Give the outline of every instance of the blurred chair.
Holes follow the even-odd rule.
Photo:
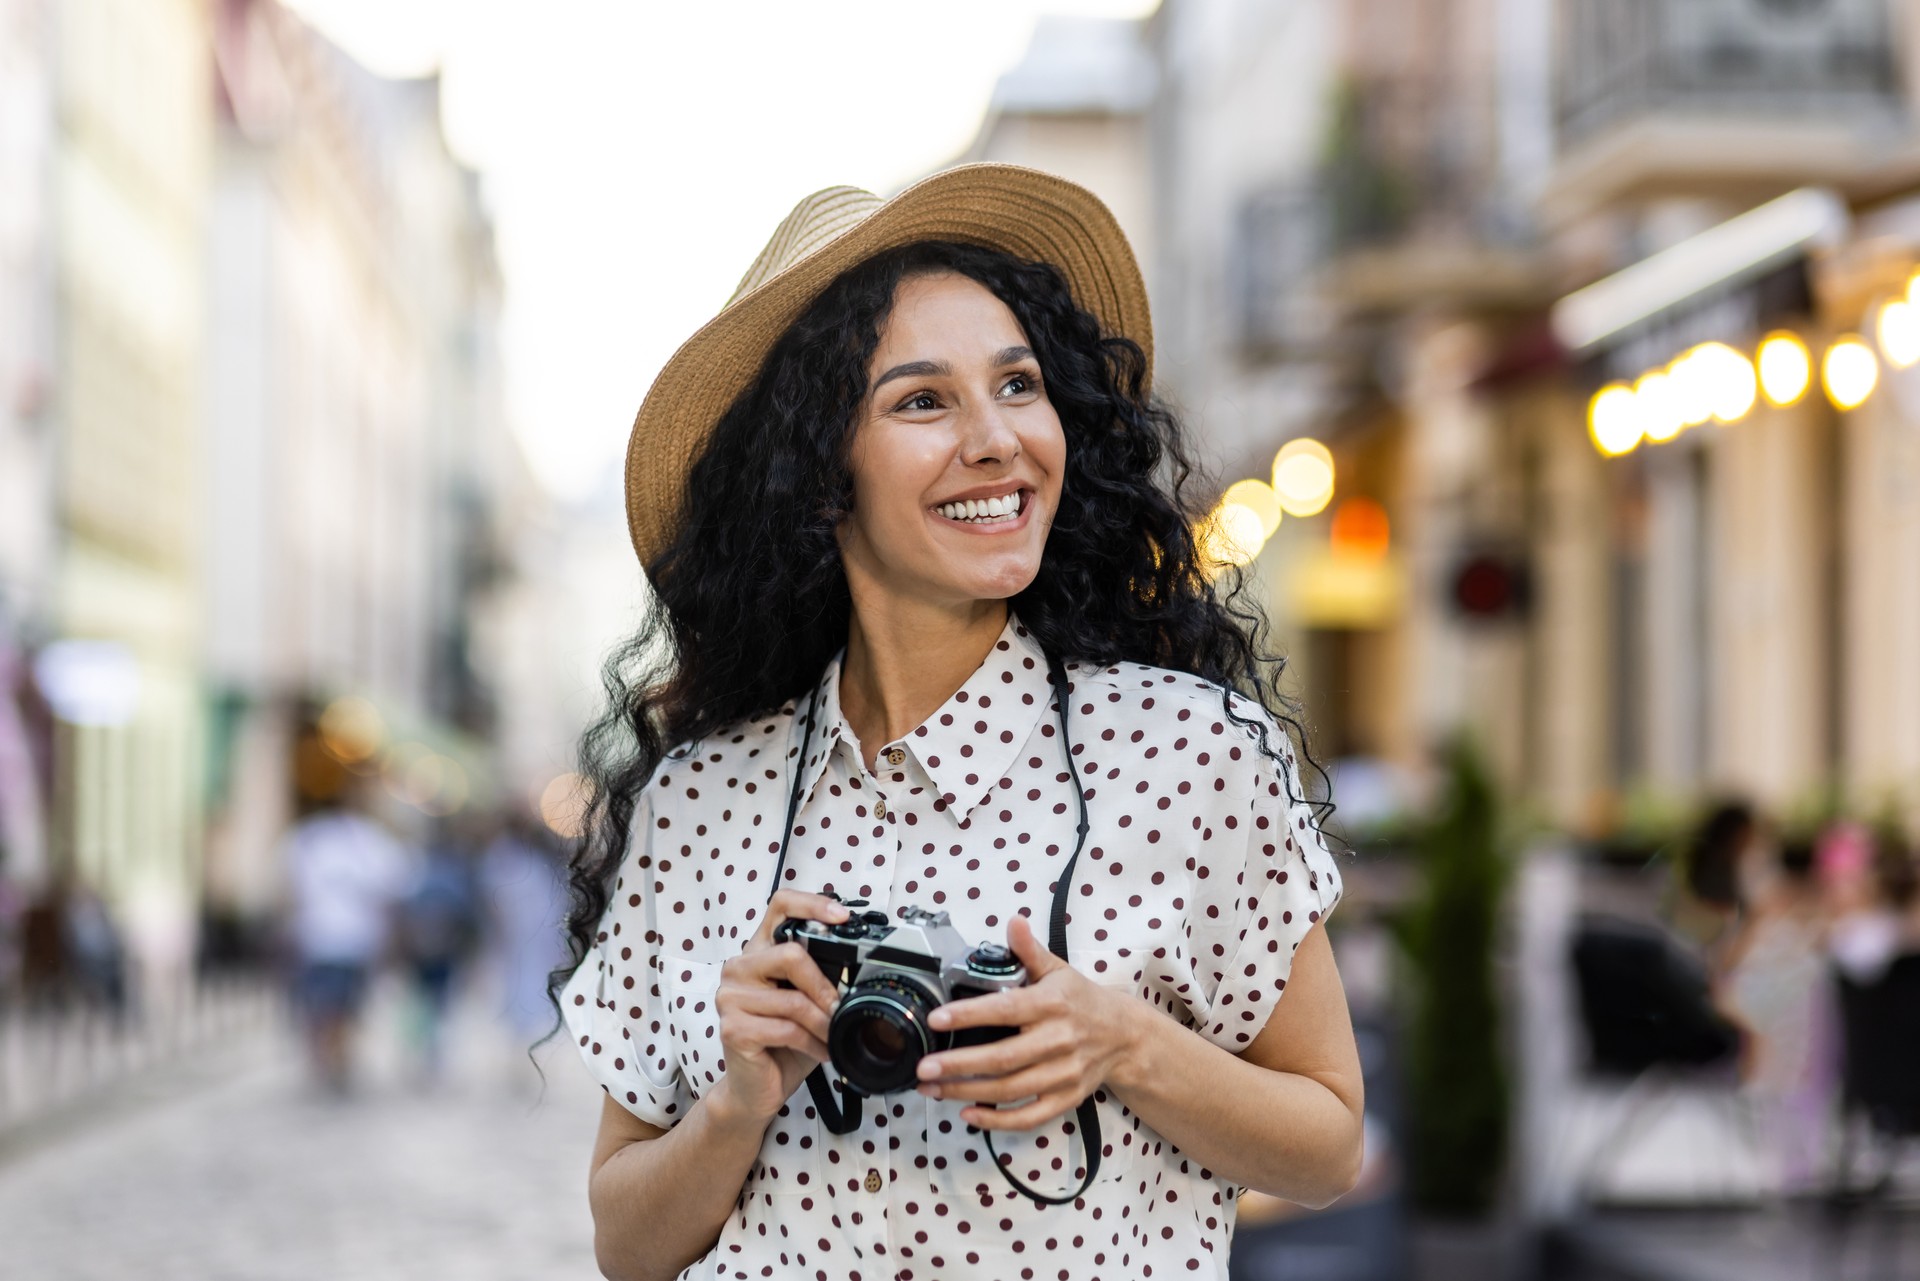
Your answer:
[[[1612,917],[1583,916],[1570,946],[1592,1076],[1626,1084],[1621,1117],[1587,1160],[1575,1183],[1583,1199],[1592,1202],[1600,1183],[1632,1145],[1690,1084],[1722,1086],[1710,1096],[1725,1101],[1734,1130],[1752,1141],[1754,1122],[1733,1086],[1741,1033],[1713,1007],[1704,966],[1659,927]]]
[[[1853,1193],[1855,1186],[1856,1137],[1861,1129],[1882,1148],[1881,1172],[1867,1194],[1870,1200],[1886,1195],[1903,1144],[1920,1138],[1920,952],[1897,956],[1875,981],[1862,983],[1838,972],[1836,977],[1842,1046],[1841,1104],[1845,1121],[1835,1189],[1842,1196]]]

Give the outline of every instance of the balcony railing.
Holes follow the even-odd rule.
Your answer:
[[[1657,114],[1751,120],[1863,123],[1899,118],[1899,76],[1887,0],[1560,0],[1559,136],[1563,148],[1643,116]]]

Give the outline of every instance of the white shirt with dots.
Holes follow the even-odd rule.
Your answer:
[[[1256,748],[1256,731],[1225,716],[1219,687],[1186,674],[1131,663],[1101,668],[1069,663],[1072,752],[1091,827],[1070,888],[1069,962],[1095,983],[1134,995],[1228,1051],[1246,1050],[1283,994],[1296,946],[1341,897],[1341,876],[1302,797],[1292,746],[1262,708],[1234,695],[1235,714],[1262,727],[1285,767]],[[958,1118],[964,1103],[906,1092],[867,1101],[862,1126],[840,1137],[826,1131],[802,1086],[772,1121],[736,1206],[712,1250],[682,1278],[813,1278],[823,1281],[1000,1278],[1082,1281],[1144,1277],[1225,1277],[1238,1188],[1190,1159],[1102,1090],[1096,1092],[1103,1152],[1096,1182],[1073,1204],[1045,1207],[1015,1193],[993,1168],[982,1136]],[[945,911],[969,942],[1003,941],[1010,914],[1029,913],[1044,941],[1055,878],[1072,852],[1077,816],[1043,651],[1012,617],[980,668],[923,726],[881,748],[870,772],[838,705],[839,662],[825,672],[783,881],[787,887],[863,899],[892,915],[907,905]],[[670,1129],[725,1073],[714,998],[722,965],[755,934],[766,906],[804,723],[806,702],[668,753],[636,804],[632,840],[593,948],[563,991],[563,1011],[593,1077],[636,1117]],[[1032,1133],[996,1133],[995,1145],[1027,1185],[1053,1196],[1072,1190],[1085,1172],[1071,1111]]]

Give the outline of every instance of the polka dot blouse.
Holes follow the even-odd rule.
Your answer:
[[[880,749],[870,772],[839,709],[837,661],[825,673],[783,882],[791,888],[863,898],[890,914],[907,905],[945,911],[969,941],[1003,941],[1011,914],[1029,913],[1044,938],[1054,879],[1073,850],[1076,778],[1086,797],[1091,829],[1070,890],[1069,962],[1096,983],[1130,993],[1231,1052],[1247,1049],[1284,993],[1294,949],[1341,896],[1341,877],[1304,804],[1290,745],[1255,703],[1236,701],[1236,713],[1264,725],[1285,766],[1256,750],[1254,731],[1224,716],[1219,689],[1190,675],[1134,664],[1101,668],[1069,664],[1073,766],[1069,775],[1044,655],[1013,618],[983,664],[925,724]],[[1238,1191],[1097,1090],[1103,1152],[1096,1183],[1072,1204],[1044,1208],[1015,1193],[992,1167],[982,1136],[960,1120],[961,1103],[907,1092],[870,1101],[854,1133],[830,1135],[802,1086],[776,1116],[717,1244],[683,1278],[875,1279],[1224,1277]],[[754,935],[765,910],[805,716],[801,705],[669,753],[635,807],[634,838],[592,951],[565,987],[562,1009],[590,1070],[611,1096],[644,1121],[670,1129],[725,1073],[714,998],[722,965]],[[1059,1195],[1078,1185],[1083,1160],[1072,1112],[1032,1133],[996,1135],[996,1145],[1029,1187]]]

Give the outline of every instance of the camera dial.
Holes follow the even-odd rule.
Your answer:
[[[984,944],[972,950],[967,959],[968,968],[979,974],[995,976],[1011,975],[1020,969],[1020,963],[1008,947],[998,944]]]

